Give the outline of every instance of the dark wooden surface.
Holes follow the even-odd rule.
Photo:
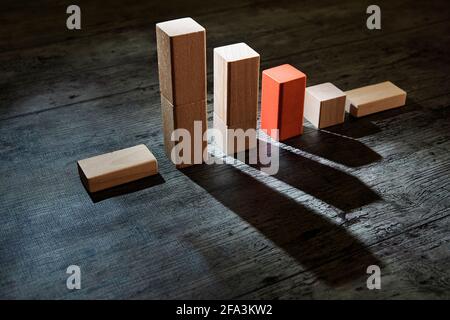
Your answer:
[[[367,2],[353,1],[337,4],[333,1],[267,1],[231,0],[210,4],[199,1],[78,1],[82,10],[82,31],[68,31],[65,27],[67,1],[4,1],[0,15],[0,298],[392,298],[450,298],[450,196],[450,120],[449,105],[450,27],[447,1],[377,1],[382,9],[382,31],[368,31],[365,26]],[[244,41],[261,54],[262,69],[289,62],[308,74],[308,85],[331,81],[343,90],[389,80],[408,92],[407,106],[359,119],[347,119],[346,124],[317,132],[308,123],[303,136],[280,144],[280,171],[275,176],[263,176],[257,167],[245,165],[203,165],[177,171],[165,156],[163,150],[154,26],[155,22],[189,15],[207,28],[208,72],[208,118],[212,121],[212,47]],[[80,181],[75,160],[141,143],[146,144],[160,161],[160,175],[136,185],[119,188],[97,198],[88,196]],[[366,288],[366,267],[377,263],[382,269],[382,289],[371,291]],[[70,291],[65,286],[67,266],[77,264],[82,270],[82,290]]]

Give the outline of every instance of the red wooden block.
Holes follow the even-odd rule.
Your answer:
[[[273,129],[279,129],[279,135],[278,140],[285,140],[303,133],[303,116],[304,102],[306,83],[306,75],[291,65],[286,64],[269,69],[263,71],[262,76],[261,118],[261,129],[275,139],[278,138],[270,131]]]

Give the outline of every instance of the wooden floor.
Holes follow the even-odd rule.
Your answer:
[[[365,25],[367,3],[355,0],[336,5],[336,1],[275,1],[225,0],[212,5],[202,1],[78,1],[82,11],[82,31],[68,31],[65,26],[67,1],[55,0],[26,1],[3,0],[0,15],[0,298],[117,298],[124,299],[211,298],[301,298],[450,298],[450,26],[447,1],[377,1],[382,10],[382,31],[368,31]],[[407,106],[359,119],[347,119],[346,124],[317,132],[307,122],[304,135],[280,145],[280,171],[275,176],[263,176],[257,168],[243,164],[203,165],[177,171],[165,156],[163,146],[154,26],[156,22],[190,15],[207,29],[208,81],[208,118],[212,122],[212,48],[244,41],[261,54],[261,69],[285,63],[293,64],[308,75],[308,85],[331,81],[343,90],[389,80],[408,92]],[[143,143],[149,146],[160,163],[160,176],[90,198],[78,177],[76,161],[90,156]],[[81,266],[82,290],[69,291],[66,287],[66,268],[73,264]],[[368,290],[366,268],[374,263],[382,267],[382,290]]]

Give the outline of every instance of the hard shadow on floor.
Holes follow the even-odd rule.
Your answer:
[[[317,198],[345,212],[361,207],[381,199],[379,195],[368,187],[367,185],[356,177],[334,168],[320,163],[303,156],[270,144],[268,148],[272,153],[279,152],[279,170],[273,177]],[[252,166],[259,170],[263,167],[257,164]],[[258,145],[266,142],[262,141]]]
[[[82,179],[82,183],[86,191],[91,199],[93,203],[95,203],[114,197],[131,193],[146,189],[163,183],[165,182],[164,178],[159,174],[152,176],[148,177],[124,184],[104,190],[92,193],[88,191]]]
[[[309,153],[316,155],[334,162],[342,164],[349,167],[357,167],[369,164],[383,159],[380,155],[368,147],[363,143],[357,140],[322,130],[318,130],[311,128],[305,128],[305,133],[301,136],[292,138],[282,142],[285,144]]]
[[[326,128],[325,127],[322,131],[333,133],[346,137],[350,138],[357,139],[372,135],[381,132],[380,128],[375,124],[367,117],[356,118],[346,113],[344,123]]]
[[[344,123],[323,129],[325,131],[356,139],[372,135],[381,132],[381,129],[377,126],[376,121],[381,121],[401,115],[407,113],[423,109],[423,107],[412,99],[407,97],[405,106],[384,111],[358,118],[354,117],[347,113],[346,114]]]
[[[296,201],[280,193],[274,188],[255,179],[231,165],[221,164],[188,167],[182,170],[182,172],[222,204],[254,227],[277,246],[294,258],[305,268],[311,271],[320,279],[331,285],[337,285],[364,276],[368,265],[381,263],[370,251],[366,246],[342,227],[321,216],[321,212],[315,212],[303,206]],[[333,261],[339,257],[350,255],[356,251],[361,251],[365,254],[357,255],[351,262],[355,268],[348,272],[350,265],[335,263],[332,268],[320,267],[328,262]]]

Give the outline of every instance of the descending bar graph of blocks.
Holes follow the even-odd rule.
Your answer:
[[[305,103],[304,117],[317,128],[319,129],[339,124],[344,122],[345,114],[345,105],[346,97],[345,93],[331,83],[324,83],[306,88]]]
[[[156,31],[159,77],[161,96],[162,114],[164,129],[164,141],[166,154],[179,168],[202,163],[202,157],[193,149],[200,148],[204,152],[208,144],[197,135],[194,135],[194,121],[200,121],[202,125],[201,137],[207,129],[206,116],[206,32],[204,28],[191,18],[182,18],[156,24]],[[170,138],[175,129],[186,129],[191,135],[191,150],[188,161],[181,161],[187,154],[173,152],[175,142]]]
[[[226,155],[250,149],[256,147],[257,109],[258,100],[260,55],[251,48],[246,43],[238,43],[217,48],[214,49],[214,128],[221,133],[216,143]],[[253,129],[254,133],[249,137],[245,138],[244,133],[247,129]],[[244,137],[246,143],[235,143],[238,141],[244,141]],[[235,130],[233,135],[228,129]]]
[[[279,140],[284,140],[296,136],[301,135],[303,131],[304,100],[306,83],[306,75],[294,67],[288,64],[284,64],[270,69],[264,70],[262,74],[261,120],[261,129],[274,139]],[[274,129],[279,129],[279,134],[277,137]]]
[[[355,117],[360,117],[382,111],[398,107],[405,105],[406,99],[406,92],[389,81],[363,87],[351,90],[346,92],[347,98],[346,107],[346,111]]]

